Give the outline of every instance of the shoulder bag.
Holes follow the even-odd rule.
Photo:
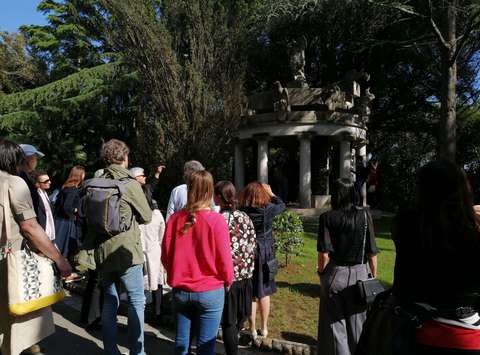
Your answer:
[[[20,250],[14,250],[13,245],[13,241],[10,235],[11,231],[11,214],[10,203],[8,195],[8,182],[5,182],[3,192],[4,221],[5,226],[7,243],[6,250],[9,312],[15,316],[21,316],[51,305],[63,299],[65,295],[60,276],[53,261],[32,251],[25,239],[23,239]]]
[[[358,297],[360,304],[364,305],[368,305],[372,303],[377,295],[385,290],[382,284],[376,278],[371,278],[363,281],[361,280],[357,281]],[[365,216],[364,231],[362,247],[362,264],[364,263],[365,251],[367,232],[368,226],[367,224],[368,218],[366,210],[364,212]]]

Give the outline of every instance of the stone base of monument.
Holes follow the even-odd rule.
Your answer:
[[[331,208],[331,195],[312,195],[312,208],[318,209],[322,209]]]

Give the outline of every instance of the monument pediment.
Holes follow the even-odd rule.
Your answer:
[[[368,82],[369,76],[365,72],[349,71],[342,81],[321,88],[301,87],[283,87],[279,81],[275,82],[273,89],[254,94],[248,97],[248,103],[242,114],[244,119],[240,128],[274,123],[297,122],[301,123],[324,122],[332,122],[337,124],[354,125],[366,128],[370,113],[369,103],[376,97],[370,91],[368,87],[362,90],[361,86],[356,80],[363,78]]]

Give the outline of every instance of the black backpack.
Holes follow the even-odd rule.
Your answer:
[[[130,229],[133,221],[133,212],[130,219],[120,214],[120,203],[122,196],[125,192],[125,185],[131,182],[131,178],[115,179],[101,177],[99,178],[93,178],[85,181],[82,188],[82,194],[80,206],[79,215],[88,229],[93,230],[95,234],[114,236]]]

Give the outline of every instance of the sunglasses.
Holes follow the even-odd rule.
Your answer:
[[[52,180],[48,179],[44,181],[39,181],[38,183],[44,184],[52,182],[50,181]]]

